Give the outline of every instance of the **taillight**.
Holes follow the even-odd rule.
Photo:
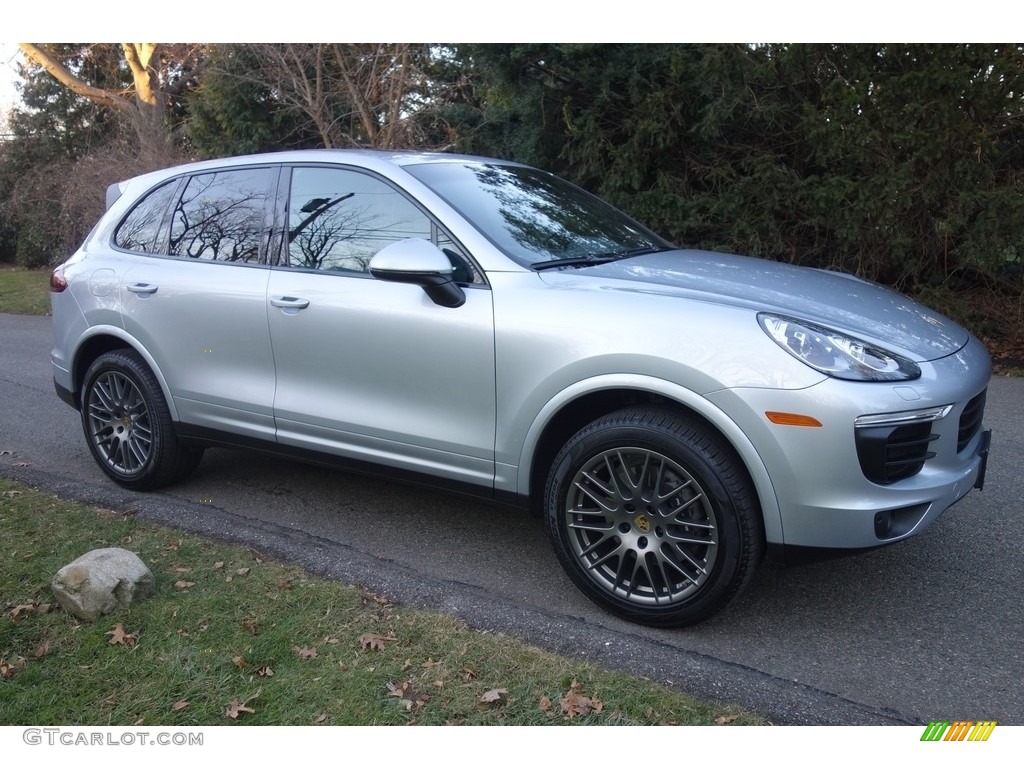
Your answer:
[[[63,274],[62,267],[58,267],[51,272],[49,283],[51,292],[58,293],[63,292],[68,287],[68,283]]]

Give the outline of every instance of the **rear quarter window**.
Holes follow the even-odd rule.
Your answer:
[[[176,183],[172,181],[161,186],[150,192],[138,202],[118,226],[114,236],[114,244],[121,249],[145,253],[163,254],[167,252],[167,240],[166,215],[174,194]]]

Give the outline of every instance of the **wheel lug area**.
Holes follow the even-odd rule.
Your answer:
[[[630,524],[626,522],[623,522],[618,525],[618,529],[620,533],[625,534],[629,533],[630,529]]]
[[[637,541],[637,545],[639,549],[646,549],[648,544],[648,540],[646,536],[640,536]]]
[[[657,526],[655,529],[655,534],[658,539],[663,538],[665,534],[664,530],[661,526]]]

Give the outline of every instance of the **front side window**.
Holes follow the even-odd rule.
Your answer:
[[[166,228],[163,223],[176,186],[176,180],[161,186],[147,194],[131,211],[117,228],[114,238],[115,245],[126,250],[152,254],[161,254],[166,252]]]
[[[267,203],[271,196],[272,184],[276,178],[276,171],[269,168],[255,168],[224,171],[197,175],[190,178],[173,212],[169,246],[170,255],[197,259],[249,263],[266,263],[261,254],[262,234],[266,228]]]
[[[411,238],[431,239],[431,222],[423,212],[393,187],[367,174],[337,168],[300,167],[293,169],[288,210],[287,247],[290,267],[305,269],[365,273],[373,256],[386,246],[396,241]]]

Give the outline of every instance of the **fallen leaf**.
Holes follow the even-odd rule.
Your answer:
[[[334,645],[338,645],[341,641],[336,637],[332,636],[327,636],[329,637],[325,637],[324,642],[328,644]]]
[[[246,669],[252,665],[241,656],[236,656],[231,659],[231,663],[240,669]]]
[[[481,695],[480,700],[483,703],[492,703],[500,700],[503,695],[507,697],[508,691],[504,688],[499,688],[497,689],[492,689]]]
[[[308,648],[304,647],[293,646],[292,649],[299,657],[305,660],[310,659],[317,658],[318,655],[315,647]]]
[[[5,491],[4,495],[10,498],[13,498],[24,493],[18,490],[9,490]]]
[[[138,638],[137,634],[131,633],[126,633],[121,623],[118,623],[113,630],[104,634],[111,637],[107,644],[117,644],[126,645],[133,647],[137,645]]]
[[[178,566],[173,569],[175,573],[186,574],[192,572],[193,568],[181,566]]]
[[[256,670],[256,675],[263,677],[270,677],[274,675],[274,672],[270,665],[263,665]]]
[[[37,605],[36,603],[29,603],[27,604],[23,604],[15,605],[10,611],[11,618],[14,623],[18,623],[23,620],[36,611]]]
[[[242,576],[247,575],[250,571],[251,569],[247,567],[242,567],[244,568],[239,568],[236,570],[236,574],[240,576]]]
[[[397,639],[394,635],[388,635],[386,636],[375,633],[365,633],[358,638],[360,645],[363,650],[377,650],[382,651],[386,649],[388,643]]]
[[[180,590],[184,590],[189,588],[195,586],[195,582],[192,582],[179,580],[175,582],[174,587]]]
[[[49,613],[53,607],[53,605],[48,603],[36,605],[35,610],[36,615],[45,615]]]
[[[233,576],[229,575],[225,577],[225,582],[229,583],[233,581]]]
[[[732,723],[738,719],[739,715],[723,715],[715,718],[715,723],[718,725],[727,725]]]
[[[233,699],[225,711],[225,715],[232,719],[237,719],[241,714],[246,713],[254,714],[255,710],[247,706],[248,702],[259,695],[257,695],[243,701],[237,699]]]
[[[570,686],[570,691],[559,700],[560,711],[570,719],[578,715],[583,716],[593,713],[600,713],[603,709],[603,703],[595,697],[588,697],[579,692],[580,684],[574,680]]]
[[[407,681],[400,684],[389,682],[387,685],[388,691],[388,695],[399,699],[398,705],[407,711],[411,711],[413,707],[420,708],[430,701],[430,695],[416,690],[411,681]]]
[[[46,656],[49,650],[49,639],[45,639],[38,644],[33,653],[33,658],[40,659]]]
[[[174,703],[170,706],[171,711],[179,711],[183,710],[189,706],[190,702],[186,700],[179,700]]]
[[[283,590],[288,590],[292,589],[293,585],[292,581],[287,579],[283,579],[285,580],[278,581],[276,585],[278,589]]]
[[[465,668],[462,670],[463,680],[466,682],[470,682],[477,679],[478,675],[476,671],[470,668]]]
[[[241,626],[252,635],[258,634],[258,630],[257,623],[258,621],[256,617],[250,617],[241,621]]]
[[[550,713],[552,706],[551,700],[546,695],[542,695],[540,699],[538,704],[538,708],[542,711],[546,713]]]
[[[0,677],[10,679],[25,665],[26,661],[24,657],[18,656],[12,663],[0,662]]]
[[[223,568],[224,566],[224,562],[222,561],[218,561],[214,563],[214,569],[218,570]]]
[[[313,720],[314,724],[320,724],[326,721],[330,716],[325,712],[320,712],[315,716]]]

